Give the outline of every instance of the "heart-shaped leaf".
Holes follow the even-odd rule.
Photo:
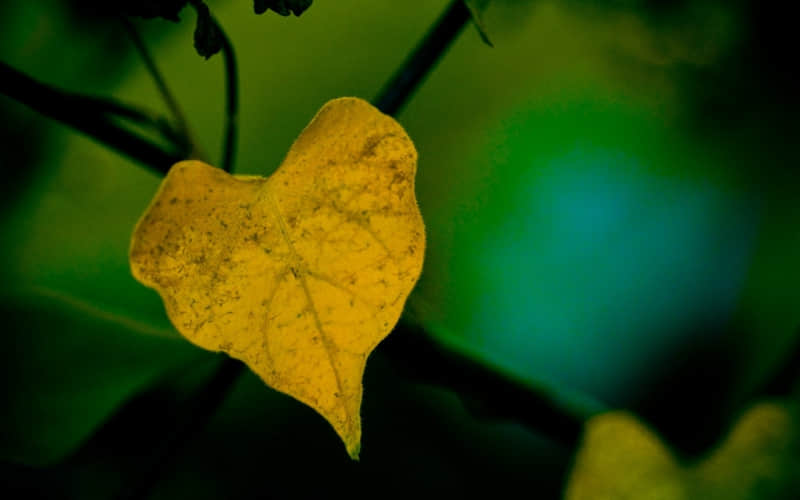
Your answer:
[[[321,413],[341,436],[351,456],[356,459],[360,450],[362,378],[367,356],[397,323],[408,295],[421,273],[425,246],[424,227],[414,193],[417,151],[399,123],[359,98],[340,98],[325,105],[295,142],[281,166],[271,177],[233,176],[196,160],[175,164],[133,234],[130,257],[133,276],[162,295],[171,322],[186,338],[206,349],[225,352],[246,362],[267,384],[302,401]]]

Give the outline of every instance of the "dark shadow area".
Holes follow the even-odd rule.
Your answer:
[[[735,349],[728,344],[729,339],[738,337],[736,330],[720,322],[697,322],[694,327],[681,336],[692,340],[684,343],[671,352],[665,353],[658,365],[661,369],[654,372],[652,378],[641,383],[639,393],[632,399],[631,409],[657,430],[679,456],[689,460],[703,455],[719,442],[725,435],[736,407],[733,394],[734,382],[740,370],[735,357]]]

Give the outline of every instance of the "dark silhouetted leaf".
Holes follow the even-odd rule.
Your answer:
[[[272,10],[278,14],[284,16],[288,16],[290,13],[299,16],[312,5],[313,0],[254,0],[254,10],[256,14],[262,14],[268,10]]]
[[[221,50],[223,39],[223,35],[218,25],[213,19],[207,6],[202,2],[198,2],[193,4],[197,11],[198,16],[194,34],[194,46],[199,55],[207,59]]]

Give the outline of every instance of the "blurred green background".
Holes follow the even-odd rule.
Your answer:
[[[800,340],[800,179],[796,171],[796,96],[786,69],[790,62],[789,25],[782,13],[749,1],[492,1],[483,17],[495,48],[484,45],[469,25],[398,117],[420,151],[417,193],[427,229],[428,249],[423,275],[407,306],[411,319],[487,364],[591,407],[632,407],[686,456],[703,452],[721,437],[733,416]],[[184,342],[170,326],[157,295],[131,279],[126,258],[130,232],[160,183],[156,174],[5,97],[0,97],[0,166],[0,218],[3,330],[0,450],[2,489],[79,498],[109,498],[138,477],[153,452],[147,439],[219,359]],[[518,487],[547,499],[559,496],[572,451],[517,425],[478,419],[451,392],[406,381],[377,349],[366,372],[362,463],[350,463],[332,429],[311,410],[267,388],[249,372],[156,490],[156,498],[302,497],[317,494],[401,496],[408,493],[493,494]],[[240,71],[241,109],[237,173],[269,175],[278,165],[295,137],[324,101],[341,96],[373,97],[445,7],[446,1],[317,1],[302,17],[254,16],[249,1],[208,2],[236,47]],[[35,78],[77,92],[109,96],[163,110],[159,94],[117,19],[100,16],[91,2],[9,0],[0,4],[0,59]],[[210,158],[219,158],[224,114],[223,68],[219,55],[204,62],[191,47],[194,12],[185,8],[180,22],[136,21],[188,118],[197,142]]]

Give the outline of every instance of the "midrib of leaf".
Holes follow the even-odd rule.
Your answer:
[[[309,290],[305,276],[305,269],[300,268],[297,277],[301,285],[316,327],[319,332],[322,343],[335,378],[337,390],[340,395],[344,394],[340,376],[334,361],[334,351],[337,350],[323,328],[312,297]],[[302,259],[294,247],[289,234],[289,230],[278,204],[271,192],[269,183],[265,183],[263,187],[266,198],[272,211],[278,222],[282,238],[285,242],[292,257],[293,263],[302,263]],[[349,410],[347,406],[344,402],[344,398],[337,398],[344,411],[348,418],[347,423],[350,428],[350,420],[353,416],[349,414]]]

